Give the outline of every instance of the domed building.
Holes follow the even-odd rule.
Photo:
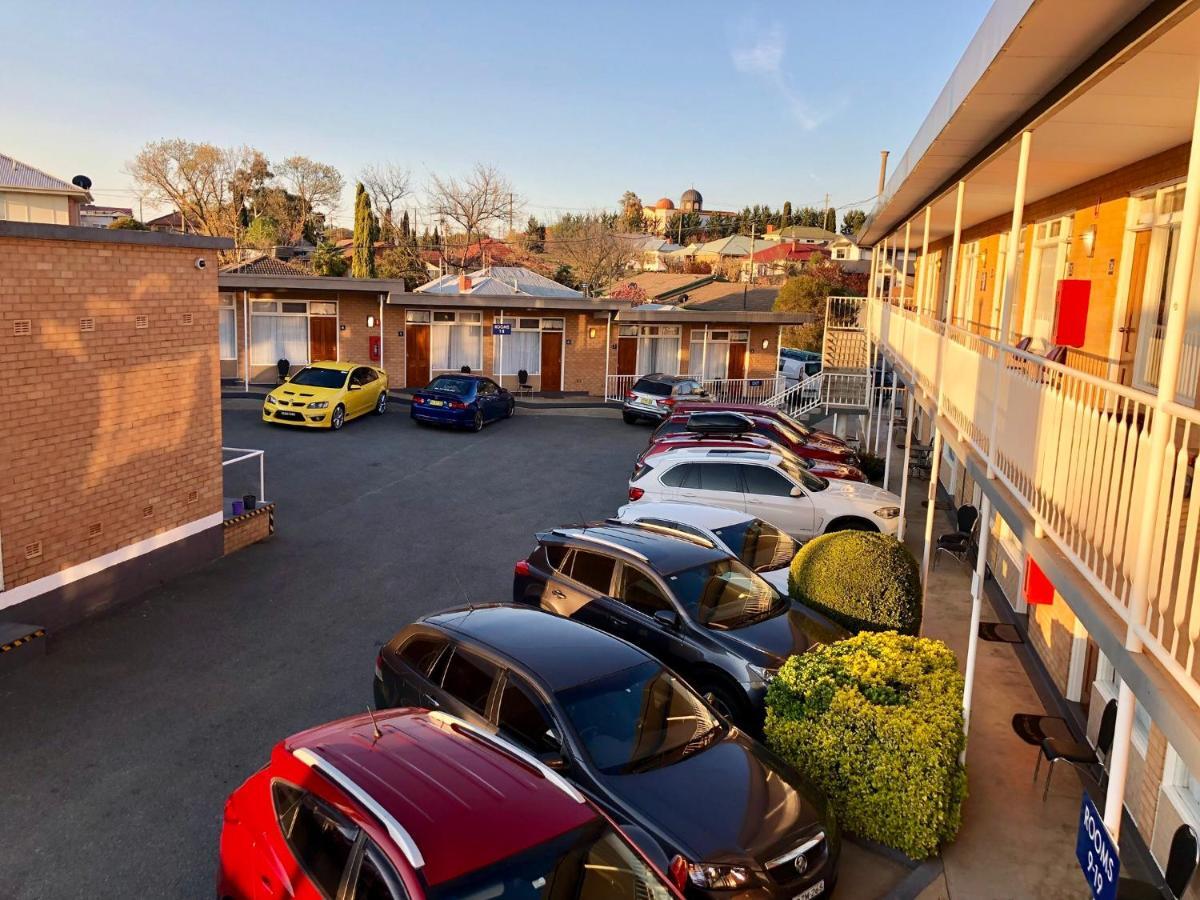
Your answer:
[[[655,209],[668,211],[676,209],[674,204],[668,197],[661,197],[655,204]]]
[[[695,188],[690,188],[681,195],[680,208],[684,213],[698,213],[702,211],[703,197]]]

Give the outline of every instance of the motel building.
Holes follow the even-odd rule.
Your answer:
[[[1106,707],[1116,703],[1111,748],[1099,747],[1108,775],[1098,795],[1109,832],[1141,843],[1165,870],[1173,839],[1184,825],[1200,830],[1200,512],[1193,495],[1200,440],[1200,257],[1196,245],[1200,214],[1200,2],[998,0],[897,166],[859,239],[878,259],[915,254],[907,280],[874,275],[861,320],[875,355],[895,372],[917,432],[898,441],[928,445],[932,484],[980,512],[971,641],[975,641],[985,574],[992,577],[1068,720],[1096,744]],[[932,503],[926,527],[926,566],[933,523]],[[1200,897],[1195,880],[1185,896]]]
[[[658,372],[696,376],[715,397],[761,402],[785,388],[777,368],[782,327],[804,323],[808,317],[765,310],[704,311],[587,296],[520,267],[490,267],[465,276],[448,275],[408,292],[401,281],[315,276],[300,267],[267,256],[223,269],[220,274],[220,369],[225,384],[276,385],[279,360],[287,360],[291,373],[311,362],[334,360],[362,362],[386,369],[392,389],[411,390],[425,386],[435,375],[468,369],[491,377],[515,393],[542,397],[621,400],[640,375]]]

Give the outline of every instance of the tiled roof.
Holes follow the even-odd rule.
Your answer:
[[[799,240],[814,240],[832,241],[838,238],[837,234],[819,227],[805,226],[789,226],[780,230],[779,234],[783,237]]]
[[[0,154],[0,188],[23,189],[37,191],[50,191],[90,198],[87,192],[77,186],[50,175],[4,154]]]
[[[792,261],[807,261],[814,252],[821,253],[826,249],[822,246],[816,244],[794,243],[781,243],[765,250],[758,250],[753,254],[752,259],[757,262]]]
[[[266,254],[262,254],[239,262],[230,264],[221,268],[221,274],[281,276],[317,277],[307,268],[277,259]]]
[[[682,308],[690,310],[717,311],[737,311],[744,310],[760,312],[773,310],[775,301],[779,291],[779,287],[752,287],[745,283],[727,282],[712,282],[688,291],[686,302],[680,304]]]
[[[665,272],[643,272],[620,278],[614,282],[613,287],[620,287],[632,283],[641,288],[650,299],[657,299],[667,297],[691,286],[712,280],[712,275],[694,274],[680,274]]]

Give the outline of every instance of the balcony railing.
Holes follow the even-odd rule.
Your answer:
[[[762,378],[736,379],[705,379],[698,375],[688,375],[699,382],[712,400],[719,402],[760,404],[782,391],[786,386],[786,379],[781,375]],[[607,378],[606,399],[612,401],[623,401],[633,386],[642,375],[611,375]]]
[[[1194,405],[1196,401],[1198,384],[1200,384],[1200,331],[1186,331],[1184,337],[1184,343],[1180,361],[1176,401],[1190,405]],[[1164,326],[1157,326],[1147,336],[1144,347],[1139,359],[1139,374],[1141,382],[1151,387],[1158,388],[1164,332]]]
[[[1200,505],[1190,503],[1200,437],[1200,412],[1175,403],[1169,406],[1170,434],[1161,484],[1147,484],[1151,426],[1155,412],[1153,395],[1000,344],[982,336],[873,300],[868,316],[872,338],[907,372],[906,380],[919,385],[928,397],[937,399],[940,367],[941,409],[969,445],[994,467],[998,479],[1018,497],[1047,534],[1119,616],[1127,622],[1130,585],[1141,526],[1140,509],[1143,498],[1156,490],[1161,513],[1154,524],[1150,613],[1145,622],[1132,623],[1154,655],[1200,703]],[[997,421],[994,446],[990,438],[994,415]]]

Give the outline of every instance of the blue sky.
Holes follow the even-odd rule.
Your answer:
[[[167,137],[256,146],[273,159],[297,153],[337,165],[350,185],[336,220],[351,219],[350,188],[364,164],[389,160],[410,168],[418,187],[433,173],[460,174],[477,161],[494,164],[510,178],[530,213],[550,219],[560,210],[612,207],[627,188],[649,201],[665,194],[675,199],[693,182],[710,208],[738,208],[756,203],[819,204],[827,191],[838,207],[874,194],[880,148],[902,154],[989,7],[985,0],[797,4],[665,3],[465,3],[396,3],[24,3],[6,11],[8,60],[0,73],[1,151],[65,178],[82,171],[92,177],[97,202],[137,206],[124,165],[146,141]]]

